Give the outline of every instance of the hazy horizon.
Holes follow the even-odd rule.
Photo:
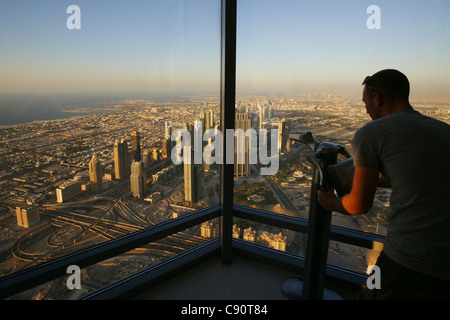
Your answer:
[[[81,96],[103,95],[137,97],[141,96],[190,95],[204,94],[218,95],[220,91],[220,1],[202,0],[126,1],[95,1],[79,0],[81,30],[69,30],[66,24],[71,14],[66,12],[72,1],[42,1],[18,0],[0,3],[0,109],[5,107],[5,95],[45,96],[52,97],[71,94]],[[450,26],[447,16],[450,11],[450,1],[432,1],[380,0],[375,2],[351,0],[343,1],[246,0],[238,1],[236,95],[285,95],[319,93],[361,95],[363,78],[385,68],[395,68],[406,74],[411,82],[411,96],[449,99],[450,41]],[[372,3],[380,7],[381,29],[371,30],[365,25],[371,14],[365,11]]]

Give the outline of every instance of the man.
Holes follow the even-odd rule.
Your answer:
[[[381,272],[381,289],[365,290],[364,297],[379,299],[450,299],[450,125],[423,115],[413,109],[409,102],[409,82],[406,76],[397,70],[381,70],[364,80],[363,99],[367,112],[372,120],[356,132],[352,144],[355,170],[351,192],[338,199],[332,191],[318,192],[318,196],[321,206],[328,210],[354,215],[367,213],[372,205],[377,186],[392,187],[390,206],[392,210],[388,217],[388,230],[383,249],[377,262]]]

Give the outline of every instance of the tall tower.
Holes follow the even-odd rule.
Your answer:
[[[102,190],[102,180],[103,172],[101,164],[96,154],[94,154],[89,164],[89,169],[90,179],[92,187],[92,192],[97,192]]]
[[[171,138],[172,130],[171,121],[166,120],[165,123],[165,139],[169,140],[170,142]]]
[[[170,141],[166,139],[164,139],[162,143],[162,156],[163,158],[167,158],[168,156],[168,145]]]
[[[164,138],[167,143],[166,147],[167,155],[170,156],[172,150],[175,144],[171,139],[172,133],[172,126],[171,121],[166,120],[165,123],[165,125]]]
[[[248,136],[246,136],[243,141],[238,141],[237,137],[235,137],[234,146],[234,176],[248,176],[249,172],[249,155],[250,141]],[[235,130],[241,129],[245,132],[251,128],[251,121],[248,117],[248,114],[242,113],[236,113],[235,118]]]
[[[264,117],[263,113],[263,109],[258,103],[258,116],[259,124],[258,122],[259,128],[260,129],[262,129],[263,115]]]
[[[133,155],[134,161],[138,162],[141,161],[141,157],[140,140],[140,135],[138,131],[133,131],[131,134],[132,143],[132,147],[134,156]]]
[[[190,143],[191,146],[195,145],[194,144],[194,125],[187,123],[184,124],[184,129],[188,130],[191,138]]]
[[[214,116],[213,111],[214,110],[210,109],[205,113],[205,120],[204,118],[205,126],[204,124],[205,131],[209,129],[214,127]]]
[[[278,125],[279,135],[278,139],[279,141],[278,145],[280,154],[285,154],[290,151],[290,141],[289,137],[290,127],[290,122],[289,122],[284,119],[281,119]]]
[[[211,122],[210,118],[210,114],[208,110],[205,114],[204,124],[205,132],[210,128],[210,124]]]
[[[208,111],[210,115],[209,117],[210,123],[210,128],[213,128],[214,126],[214,114],[212,109],[211,109]]]
[[[203,191],[204,187],[203,180],[203,166],[200,164],[195,164],[194,161],[193,148],[191,145],[190,150],[190,161],[186,161],[183,165],[184,169],[184,184],[185,200],[189,205],[196,202],[203,198]]]
[[[203,109],[202,107],[202,109],[199,116],[199,120],[200,120],[202,124],[202,128],[201,135],[203,136],[206,130],[206,114]]]
[[[114,146],[114,156],[115,178],[118,180],[123,180],[129,178],[130,174],[130,159],[127,142],[122,139],[120,142],[116,138]]]
[[[147,187],[146,183],[144,165],[142,161],[136,162],[138,161],[133,161],[131,165],[131,172],[130,179],[131,191],[133,195],[139,198],[143,198],[145,195],[147,191]]]

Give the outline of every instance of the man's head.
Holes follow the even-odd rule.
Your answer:
[[[410,86],[407,77],[402,73],[396,70],[391,69],[387,69],[378,72],[371,76],[366,77],[363,82],[364,87],[363,94],[363,101],[365,102],[367,111],[372,119],[376,119],[406,107],[410,108],[409,101]]]

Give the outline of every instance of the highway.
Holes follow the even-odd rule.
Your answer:
[[[269,184],[272,189],[272,190],[280,201],[280,203],[284,208],[293,212],[299,214],[299,212],[295,205],[291,202],[288,196],[284,193],[282,189],[279,185],[277,181],[272,177],[274,176],[265,175],[264,177]]]
[[[60,255],[76,250],[77,243],[89,231],[109,240],[136,232],[157,223],[148,217],[153,213],[158,204],[153,205],[144,214],[138,214],[126,199],[129,193],[125,193],[119,199],[108,195],[98,195],[92,198],[69,203],[57,204],[48,204],[42,207],[40,212],[43,217],[47,217],[51,222],[44,224],[39,224],[40,228],[33,228],[16,241],[11,248],[11,254],[22,260],[35,263],[43,262]],[[189,234],[185,232],[180,232],[144,246],[146,249],[150,249],[152,253],[162,257],[168,257],[198,245],[206,241],[202,237]],[[54,241],[51,237],[60,230],[61,225],[77,226],[79,231],[62,243]],[[37,252],[30,247],[40,242],[44,242],[49,250],[41,250]],[[0,262],[9,258],[10,254],[2,254]],[[87,213],[80,213],[80,209],[84,210]],[[174,187],[169,194],[174,191]]]

